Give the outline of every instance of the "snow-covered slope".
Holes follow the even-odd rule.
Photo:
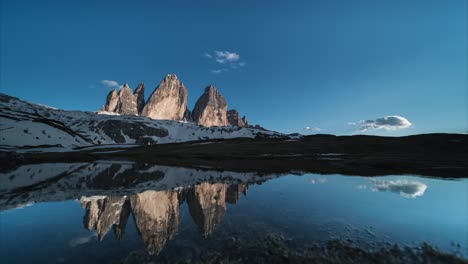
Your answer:
[[[37,147],[74,149],[72,148],[109,144],[158,144],[199,140],[244,137],[254,138],[258,135],[269,137],[284,137],[280,133],[252,128],[222,127],[202,127],[192,123],[160,120],[154,120],[146,117],[117,115],[109,115],[90,112],[60,110],[38,104],[34,104],[0,93],[0,147],[4,149],[14,149],[20,147]]]

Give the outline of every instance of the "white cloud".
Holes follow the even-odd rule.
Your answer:
[[[111,80],[101,80],[101,84],[102,84],[108,88],[115,89],[119,89],[121,86],[118,82]]]
[[[220,74],[224,72],[227,72],[228,70],[224,68],[222,69],[220,69],[210,70],[211,73],[216,74]]]
[[[412,124],[409,120],[403,117],[394,115],[395,116],[387,116],[373,120],[362,120],[356,123],[352,122],[345,123],[348,125],[357,125],[358,127],[358,131],[364,132],[365,131],[377,129],[392,130],[397,130],[407,128],[411,126]]]
[[[231,62],[235,62],[239,60],[240,59],[240,55],[234,52],[224,51],[214,51],[214,53],[216,57],[216,61],[217,61],[220,63]]]
[[[221,69],[211,70],[209,71],[215,74],[218,74],[230,71],[227,69],[229,68],[232,69],[237,69],[245,66],[247,62],[243,61],[240,61],[240,56],[238,53],[227,51],[214,51],[211,53],[205,52],[203,56],[211,60],[212,60],[218,64],[227,65],[228,68],[227,68]]]
[[[311,127],[307,126],[303,128],[304,130],[311,131],[320,131],[321,129],[317,127]]]
[[[426,184],[416,181],[412,181],[404,179],[400,179],[393,181],[379,180],[375,180],[372,189],[374,191],[380,191],[382,192],[387,191],[399,194],[406,198],[415,198],[419,196],[423,196],[427,188]]]

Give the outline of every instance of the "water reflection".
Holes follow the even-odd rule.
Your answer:
[[[80,202],[85,211],[83,222],[86,229],[91,230],[95,229],[100,241],[112,228],[118,240],[122,240],[129,216],[132,215],[139,234],[144,243],[146,251],[150,254],[158,254],[163,248],[167,241],[171,239],[177,232],[179,223],[179,207],[182,203],[187,202],[190,214],[198,227],[202,236],[206,237],[212,233],[215,228],[222,220],[226,211],[226,203],[235,204],[242,194],[246,195],[248,184],[223,184],[219,183],[211,184],[205,182],[192,187],[163,191],[146,191],[128,196],[111,196],[81,197]]]
[[[83,196],[91,196],[102,195],[110,197],[117,197],[110,203],[99,202],[96,206],[105,211],[110,210],[122,202],[120,196],[141,193],[147,190],[163,191],[197,185],[204,182],[219,183],[244,183],[263,182],[269,179],[282,176],[278,174],[260,174],[253,172],[242,172],[218,171],[207,168],[186,168],[129,162],[101,161],[93,163],[58,163],[26,165],[11,171],[0,173],[0,210],[15,208],[30,203],[79,199]],[[203,190],[203,184],[192,192],[186,194],[189,200],[205,200],[202,207],[193,210],[210,210],[219,215],[217,207],[208,207],[208,200],[225,194],[225,190],[213,190],[213,194],[207,196],[200,194],[209,190]],[[115,218],[111,217],[108,221],[112,222]],[[235,200],[234,197],[228,197],[229,200]],[[205,222],[204,218],[196,221]]]
[[[391,181],[381,180],[374,180],[374,184],[373,191],[387,191],[399,194],[404,197],[411,198],[415,198],[419,196],[423,196],[427,188],[426,184],[416,181],[412,181],[404,179],[399,179],[394,181],[390,180]]]
[[[371,179],[371,184],[370,186],[363,184],[358,185],[357,188],[362,190],[369,189],[374,192],[390,192],[398,194],[403,197],[408,198],[413,198],[420,197],[424,195],[427,188],[427,185],[423,183],[418,181],[405,179],[387,180]]]
[[[150,262],[145,259],[166,259],[168,263],[208,256],[214,263],[224,261],[216,257],[232,252],[227,258],[237,259],[241,255],[248,259],[267,252],[273,252],[272,256],[283,256],[300,249],[307,243],[321,256],[322,243],[338,237],[340,242],[364,237],[368,242],[383,239],[403,245],[409,241],[427,241],[442,245],[449,241],[460,241],[462,250],[466,249],[466,198],[466,180],[458,182],[405,176],[373,178],[336,175],[304,175],[300,172],[284,177],[280,175],[222,171],[205,168],[184,168],[127,162],[100,161],[95,163],[51,164],[38,164],[23,166],[14,170],[0,172],[0,212],[5,224],[3,235],[7,238],[0,248],[0,253],[9,256],[8,246],[17,251],[28,243],[41,250],[31,253],[31,259],[44,252],[44,263],[53,252],[60,258],[63,250],[68,250],[67,261],[76,257],[78,263],[84,263],[88,258],[99,264],[119,254],[120,259],[137,255],[145,260],[137,259],[135,263]],[[63,243],[67,248],[49,252],[48,245],[60,247]],[[249,190],[249,202],[238,202]],[[336,249],[338,253],[347,252],[348,246]],[[28,206],[26,210],[8,210]],[[70,214],[60,215],[68,208]],[[47,226],[52,220],[57,226]],[[53,201],[67,201],[62,203],[47,203]],[[10,256],[16,257],[21,254],[16,252]],[[228,204],[238,204],[229,208]],[[86,255],[94,250],[94,255]],[[50,215],[46,220],[39,220]]]

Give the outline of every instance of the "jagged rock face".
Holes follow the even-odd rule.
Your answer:
[[[172,74],[168,74],[161,82],[151,95],[143,109],[142,115],[155,119],[168,120],[184,120],[187,107],[187,91],[183,84],[178,79],[176,75]]]
[[[111,112],[115,112],[118,102],[119,98],[117,92],[114,90],[112,90],[107,96],[106,100],[106,104],[101,108],[101,110]]]
[[[144,84],[142,83],[140,83],[135,90],[134,95],[135,98],[136,96],[137,111],[140,116],[143,109],[145,104],[144,91]]]
[[[118,113],[124,115],[137,115],[142,111],[138,108],[143,108],[144,102],[144,89],[143,84],[140,84],[134,94],[128,85],[129,84],[124,84],[124,86],[120,89],[118,93],[114,90],[109,93],[106,100],[106,104],[100,109],[105,111]]]
[[[213,231],[216,225],[220,223],[223,218],[226,211],[226,185],[218,183],[219,184],[201,183],[190,190],[187,196],[187,202],[189,207],[189,211],[193,219],[203,236],[206,237]]]
[[[142,193],[130,196],[130,199],[135,223],[143,241],[146,249],[151,254],[157,254],[161,251],[165,244],[177,231],[179,220],[179,208],[178,193],[174,191],[147,191]]]
[[[208,86],[203,93],[196,103],[192,113],[193,118],[196,123],[202,126],[208,127],[215,126],[224,126],[228,125],[226,110],[227,112],[227,104],[225,98],[218,92],[216,88],[212,86]]]
[[[184,121],[193,122],[193,119],[192,114],[188,108],[187,108],[184,114]]]
[[[138,114],[137,105],[137,99],[135,95],[134,97],[133,91],[129,88],[128,84],[125,84],[120,90],[118,94],[119,98],[118,104],[115,112],[116,112],[123,115],[136,115]]]
[[[229,125],[233,126],[242,127],[247,127],[248,125],[248,123],[246,117],[244,116],[241,118],[239,114],[236,109],[232,109],[228,111],[227,112],[227,118]]]

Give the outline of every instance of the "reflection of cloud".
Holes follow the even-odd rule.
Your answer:
[[[309,179],[309,183],[314,184],[321,184],[327,182],[327,179],[325,178],[320,178],[316,179]]]
[[[399,194],[404,197],[409,198],[415,198],[419,196],[423,196],[427,188],[426,184],[416,181],[412,181],[404,179],[401,179],[393,181],[378,180],[374,181],[374,185],[372,189],[374,191],[388,191]]]
[[[88,243],[93,237],[97,237],[97,234],[95,233],[94,233],[87,235],[83,235],[76,237],[69,241],[69,246],[71,247],[75,247],[84,244]]]

